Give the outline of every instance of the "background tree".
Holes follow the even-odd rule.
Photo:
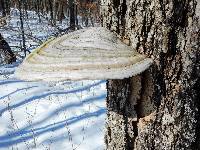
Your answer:
[[[200,13],[200,1],[196,0],[123,0],[118,1],[114,0],[102,0],[101,8],[102,22],[103,26],[118,33],[124,42],[130,45],[139,52],[144,54],[154,59],[154,65],[147,71],[142,74],[129,79],[119,80],[110,80],[107,84],[108,91],[107,104],[108,109],[106,125],[107,129],[105,138],[107,149],[135,149],[139,150],[148,149],[156,150],[167,149],[200,149],[200,102],[199,100],[200,94],[200,23],[199,19]]]
[[[0,4],[2,4],[0,6],[2,7],[0,7],[2,11],[2,16],[5,17],[6,15],[6,11],[5,4],[4,0],[0,0]]]
[[[24,5],[23,6],[24,2],[23,4],[24,1],[22,0],[18,0],[19,6],[20,20],[20,27],[22,39],[22,51],[24,51],[24,55],[26,56],[26,51],[27,53],[26,46],[25,31],[24,30],[24,13],[23,9],[22,9]]]
[[[3,63],[10,64],[16,61],[16,57],[12,51],[9,45],[2,36],[0,33],[0,58],[3,60],[1,60]]]
[[[70,18],[70,28],[74,30],[75,30],[76,17],[75,16],[75,4],[74,0],[69,0],[69,4]]]
[[[0,0],[0,9],[2,12],[2,16],[5,17],[5,16],[10,14],[10,0]]]

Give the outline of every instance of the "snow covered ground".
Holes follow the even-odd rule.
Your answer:
[[[54,150],[100,150],[104,149],[104,142],[103,138],[104,134],[104,127],[106,111],[105,106],[106,90],[105,85],[106,81],[86,81],[68,82],[70,81],[56,83],[34,82],[26,82],[15,78],[14,73],[16,68],[20,63],[19,59],[17,63],[10,65],[0,65],[0,149],[5,150],[24,150],[28,149],[41,150],[45,150],[49,149]],[[54,33],[54,29],[47,27],[43,24],[38,24],[37,20],[32,19],[27,26],[31,27],[30,32],[42,40]],[[20,43],[19,35],[14,31],[7,31],[4,29],[0,29],[0,31],[7,40],[10,45],[15,45]],[[12,17],[8,26],[13,26],[18,29],[17,23],[18,17]],[[34,41],[29,40],[26,45],[35,45]]]

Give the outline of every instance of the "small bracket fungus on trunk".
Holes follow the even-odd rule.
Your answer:
[[[129,46],[125,44],[118,38],[116,34],[103,27],[94,27],[92,28],[84,29],[73,32],[52,40],[48,41],[31,53],[24,61],[16,71],[16,76],[22,80],[35,81],[41,80],[48,81],[78,80],[86,80],[109,79],[119,79],[128,78],[135,75],[140,73],[147,69],[152,63],[152,59],[146,57],[136,52]]]

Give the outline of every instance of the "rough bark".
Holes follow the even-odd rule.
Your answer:
[[[134,128],[127,126],[130,125],[130,122],[134,121],[135,114],[133,109],[131,109],[131,103],[125,99],[128,99],[131,92],[130,81],[132,79],[126,79],[124,80],[109,80],[107,83],[107,88],[109,89],[107,95],[107,105],[108,111],[107,116],[108,116],[107,120],[110,124],[107,124],[107,131],[105,141],[108,147],[112,147],[114,146],[117,150],[121,150],[125,148],[128,149],[132,148],[132,138],[134,137],[134,133],[133,130],[129,130]]]
[[[108,108],[107,130],[105,138],[108,149],[135,149],[139,150],[148,149],[156,150],[164,149],[168,150],[175,149],[193,149],[195,150],[200,149],[200,103],[199,101],[200,91],[200,23],[199,19],[200,13],[200,1],[196,0],[106,0],[102,0],[101,10],[103,26],[119,34],[124,42],[132,46],[135,50],[148,56],[154,59],[154,63],[150,69],[139,76],[127,81],[127,79],[120,81],[121,84],[117,85],[114,83],[117,81],[110,81],[108,85],[108,96],[107,100]],[[112,86],[130,85],[132,86],[124,86],[123,92],[129,87],[131,92],[126,93],[123,98],[120,98],[121,102],[118,102],[111,110],[109,103],[114,103],[118,98],[119,89]],[[120,131],[127,127],[127,134],[128,139],[124,140],[112,135],[117,134],[116,130]],[[129,108],[131,115],[126,116],[127,110],[119,113],[117,110],[122,106]],[[131,148],[126,146],[132,144]],[[124,137],[120,132],[118,134]],[[115,95],[110,96],[113,92]],[[113,127],[116,125],[117,129]]]

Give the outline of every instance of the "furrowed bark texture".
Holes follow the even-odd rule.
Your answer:
[[[164,149],[168,150],[175,149],[192,149],[196,150],[200,149],[200,57],[200,23],[199,19],[200,13],[200,0],[102,0],[101,5],[102,24],[109,29],[118,33],[124,42],[132,46],[135,50],[148,56],[154,59],[154,63],[150,69],[138,76],[132,78],[119,81],[112,80],[108,82],[108,94],[107,98],[108,114],[106,126],[107,130],[105,138],[107,149],[133,149],[142,150],[146,149],[159,150]]]
[[[130,149],[133,145],[131,144],[134,137],[134,131],[132,126],[129,125],[134,121],[135,116],[135,112],[133,108],[132,110],[131,103],[125,99],[128,99],[131,92],[130,81],[132,79],[127,79],[123,80],[109,80],[107,83],[107,88],[109,89],[107,95],[108,95],[107,99],[107,103],[108,113],[107,112],[108,120],[109,124],[107,124],[107,131],[105,141],[109,148],[115,146],[116,149],[121,150],[125,148]]]

